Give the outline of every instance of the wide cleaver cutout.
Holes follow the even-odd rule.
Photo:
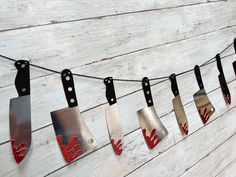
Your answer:
[[[176,76],[175,74],[171,74],[169,78],[171,82],[171,88],[173,93],[175,97],[172,101],[174,110],[176,117],[177,122],[182,133],[183,134],[188,135],[189,129],[188,122],[183,106],[179,93],[179,91],[177,83]]]
[[[123,140],[122,129],[117,105],[117,101],[112,77],[108,77],[104,79],[104,83],[106,86],[106,97],[109,104],[109,107],[105,108],[106,122],[109,134],[113,149],[116,155],[120,156],[122,154],[123,148]]]
[[[15,80],[15,86],[19,96],[18,98],[14,98],[10,99],[10,107],[9,111],[10,125],[10,133],[12,149],[14,157],[16,162],[19,163],[24,159],[26,155],[29,150],[31,143],[31,111],[30,90],[30,71],[29,62],[24,60],[19,60],[15,62],[15,66],[17,69],[17,74]]]
[[[194,69],[195,74],[200,90],[193,95],[194,100],[199,114],[203,123],[206,124],[209,119],[215,111],[215,110],[214,106],[213,106],[208,98],[208,97],[205,91],[201,75],[200,69],[198,65],[196,65]]]
[[[139,121],[142,131],[144,137],[147,145],[148,145],[149,149],[152,149],[156,147],[161,140],[165,138],[168,134],[168,132],[167,130],[162,123],[159,118],[154,107],[150,85],[149,79],[146,77],[144,77],[142,81],[142,86],[147,105],[149,106],[137,111],[137,113]]]
[[[51,116],[55,132],[57,137],[57,141],[66,162],[69,163],[71,162],[80,156],[92,150],[96,147],[96,141],[94,137],[86,125],[80,113],[78,106],[72,73],[70,70],[66,69],[62,71],[61,76],[62,81],[64,90],[69,107],[51,112]]]
[[[220,54],[217,54],[216,57],[217,66],[219,73],[218,77],[221,89],[226,105],[230,105],[231,103],[231,97],[230,92],[228,88],[226,80],[224,74],[223,68],[222,66]]]

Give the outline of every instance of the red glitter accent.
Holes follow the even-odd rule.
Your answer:
[[[114,139],[112,139],[112,145],[114,150],[116,154],[120,156],[122,153],[123,149],[122,148],[122,144],[121,139],[118,140],[116,144]]]
[[[230,95],[224,95],[224,97],[226,104],[230,105],[231,103],[231,99]]]
[[[15,139],[12,139],[11,141],[12,149],[14,156],[15,160],[17,163],[18,164],[25,158],[25,154],[24,153],[27,149],[27,144],[26,142],[22,142],[19,146],[15,146]]]
[[[153,149],[156,145],[157,147],[157,145],[160,141],[160,140],[156,134],[156,129],[153,129],[150,134],[150,136],[146,135],[146,129],[143,129],[142,131],[145,138],[147,144],[150,149]]]
[[[66,145],[62,144],[63,140],[63,139],[62,135],[58,135],[57,138],[58,143],[64,157],[67,163],[69,163],[76,159],[77,158],[81,155],[80,146],[77,142],[78,142],[78,136],[73,136],[70,140],[68,144],[69,145]]]
[[[180,126],[183,132],[187,135],[188,135],[188,127],[187,123],[180,123]]]
[[[201,108],[199,109],[198,110],[199,114],[204,124],[206,124],[209,119],[209,115],[207,109],[208,108]]]

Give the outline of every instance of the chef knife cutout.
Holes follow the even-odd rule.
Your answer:
[[[171,74],[169,78],[171,82],[171,88],[173,93],[175,97],[172,101],[173,103],[174,111],[176,116],[177,122],[182,133],[186,135],[188,135],[189,130],[188,126],[188,122],[183,106],[179,93],[179,91],[177,83],[176,76],[175,74]]]
[[[195,103],[196,106],[199,114],[203,123],[206,124],[209,119],[215,111],[215,109],[211,102],[210,101],[205,91],[204,85],[202,79],[200,69],[198,65],[197,64],[194,68],[195,75],[199,86],[200,90],[196,92],[193,96]]]
[[[236,76],[236,61],[234,61],[233,64],[233,66],[235,74]],[[236,55],[236,37],[234,40],[234,45],[233,43],[234,46],[234,50]]]
[[[226,105],[230,105],[231,103],[231,97],[230,92],[228,88],[226,80],[224,74],[222,65],[221,60],[220,54],[217,54],[216,56],[217,66],[219,73],[218,77],[221,89]]]
[[[81,156],[92,150],[96,148],[96,141],[94,137],[86,125],[82,117],[78,106],[72,73],[70,70],[66,69],[62,71],[61,76],[63,86],[67,101],[69,107],[58,110],[51,112],[51,116],[58,143],[59,146],[66,162],[69,163]]]
[[[30,89],[30,71],[29,62],[24,60],[19,60],[15,62],[15,66],[17,70],[17,74],[15,80],[15,86],[19,96],[18,98],[14,98],[10,99],[10,108],[9,112],[10,124],[10,130],[11,144],[14,157],[16,162],[19,163],[24,159],[26,155],[29,150],[31,143],[31,112]]]
[[[149,79],[146,77],[144,77],[142,81],[142,86],[145,98],[147,105],[148,106],[144,108],[137,111],[138,119],[139,119],[139,123],[141,127],[143,135],[145,139],[147,146],[148,144],[149,149],[152,149],[156,147],[162,139],[163,139],[168,135],[168,131],[167,130],[162,123],[159,118],[154,107]]]
[[[104,79],[104,83],[106,86],[106,97],[109,104],[109,108],[108,106],[105,110],[106,120],[106,122],[109,134],[113,149],[116,155],[120,156],[122,154],[123,150],[123,141],[122,128],[121,126],[119,113],[117,105],[117,100],[116,98],[114,86],[113,79],[112,77],[108,77]]]

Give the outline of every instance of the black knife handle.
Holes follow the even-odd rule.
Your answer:
[[[201,74],[200,69],[200,68],[197,64],[194,68],[195,75],[200,89],[204,89],[204,87]]]
[[[178,87],[175,73],[174,73],[170,75],[169,78],[171,82],[171,88],[174,95],[174,96],[178,96],[179,95],[179,91]]]
[[[110,105],[112,105],[116,103],[117,102],[114,86],[113,79],[112,77],[108,77],[104,79],[104,83],[106,87],[106,97],[109,104]]]
[[[75,88],[74,83],[73,76],[72,72],[68,69],[64,69],[61,74],[61,77],[64,90],[68,105],[70,108],[73,107],[77,106],[78,104],[76,96]]]
[[[28,61],[24,60],[19,60],[15,62],[15,66],[17,70],[17,74],[15,80],[15,86],[19,96],[23,96],[30,95],[30,69],[29,65],[30,65]]]
[[[235,74],[236,76],[236,61],[234,61],[233,64],[233,66]]]
[[[217,64],[217,66],[219,73],[223,75],[224,74],[223,71],[221,60],[220,54],[217,54],[215,58],[216,58]]]
[[[233,66],[235,74],[236,76],[236,61],[234,61],[233,64]],[[235,55],[236,53],[236,37],[234,40],[234,45]]]
[[[145,76],[142,80],[142,86],[143,90],[147,105],[149,106],[147,107],[153,106],[153,100],[152,96],[150,83],[148,78],[146,77]]]

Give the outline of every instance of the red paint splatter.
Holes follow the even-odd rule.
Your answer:
[[[76,142],[78,142],[78,136],[73,136],[70,140],[68,144],[69,145],[66,145],[62,144],[63,140],[63,139],[62,135],[58,135],[57,138],[58,143],[64,157],[67,163],[69,163],[76,159],[77,158],[82,154],[80,150],[80,145]]]
[[[123,149],[122,148],[122,144],[121,140],[118,140],[116,144],[114,139],[112,139],[112,145],[114,150],[116,154],[120,156],[122,153]]]
[[[15,139],[12,139],[11,141],[12,149],[14,156],[15,160],[17,163],[18,164],[25,158],[25,154],[24,153],[27,149],[27,144],[26,142],[22,142],[19,146],[15,146]]]
[[[201,108],[199,109],[198,110],[199,114],[204,124],[206,124],[209,119],[209,115],[207,109],[208,108]]]
[[[224,95],[224,97],[226,104],[230,105],[231,103],[231,99],[230,95]]]
[[[187,135],[188,135],[188,127],[187,123],[180,123],[180,126],[183,132]]]
[[[156,134],[156,129],[153,129],[148,137],[148,135],[146,135],[146,129],[143,129],[142,131],[145,138],[147,144],[150,149],[153,149],[156,145],[157,147],[157,145],[160,141],[160,140]]]

